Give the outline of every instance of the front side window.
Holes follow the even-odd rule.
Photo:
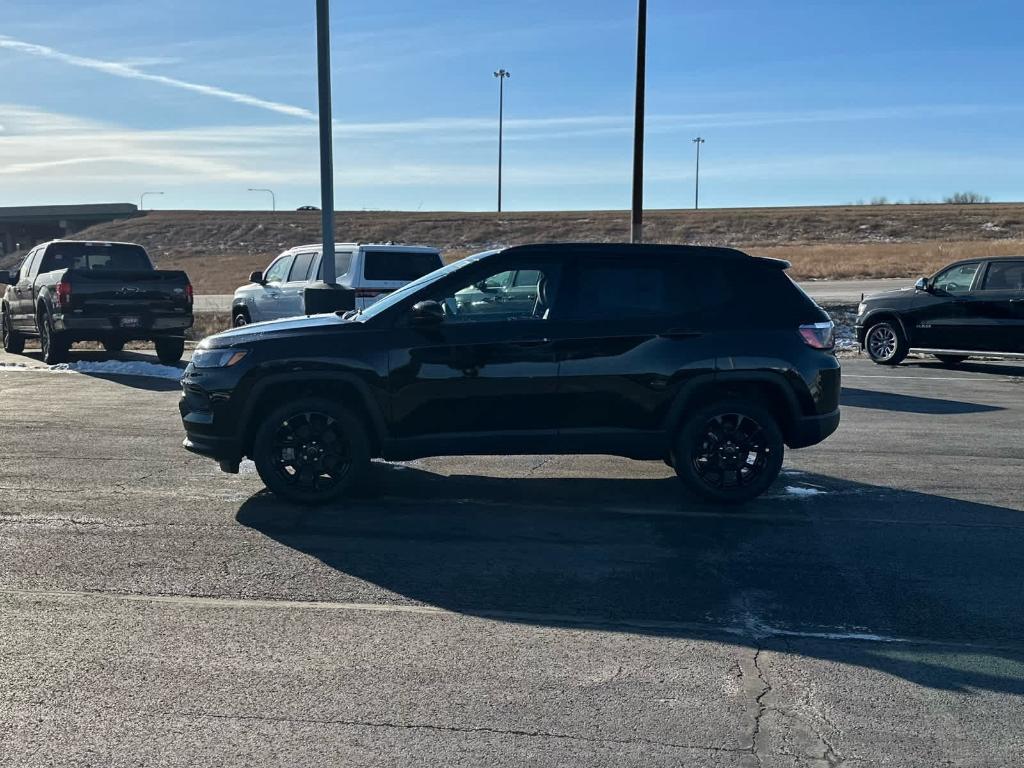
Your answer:
[[[986,274],[982,290],[1013,291],[1024,291],[1024,261],[992,261]]]
[[[981,263],[970,263],[955,266],[948,269],[939,274],[933,281],[933,288],[950,294],[959,294],[969,292]]]
[[[265,283],[282,283],[286,281],[295,259],[295,255],[288,255],[279,259],[269,268],[264,276]]]
[[[295,259],[288,278],[288,282],[299,282],[306,281],[313,261],[316,255],[314,252],[300,253]]]
[[[444,307],[447,323],[499,322],[516,321],[542,321],[548,319],[553,305],[558,274],[558,267],[551,266],[536,270],[529,270],[533,277],[532,284],[513,286],[513,271],[502,270],[453,287],[434,297]]]

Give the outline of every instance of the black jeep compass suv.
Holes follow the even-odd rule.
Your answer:
[[[711,500],[737,503],[765,492],[780,472],[785,444],[795,449],[823,441],[839,424],[840,367],[833,353],[833,326],[828,316],[785,275],[786,262],[753,257],[732,249],[688,246],[563,244],[512,247],[471,256],[421,278],[361,312],[305,317],[251,325],[212,336],[199,345],[184,375],[180,408],[186,432],[185,449],[217,459],[223,470],[236,473],[243,457],[252,457],[263,481],[275,493],[294,502],[321,503],[343,496],[363,476],[372,457],[401,460],[434,455],[609,454],[671,463],[688,490]]]

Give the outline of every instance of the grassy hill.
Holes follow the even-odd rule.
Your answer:
[[[687,243],[736,246],[753,253],[791,259],[795,278],[907,277],[926,273],[954,259],[974,255],[1024,253],[1024,204],[941,205],[937,204],[651,211],[646,214],[645,239],[650,242]],[[75,237],[136,242],[146,246],[160,267],[186,269],[200,293],[228,293],[238,286],[252,270],[264,268],[272,257],[285,248],[320,240],[318,212],[274,212],[166,211],[92,227]],[[498,245],[548,241],[627,241],[629,234],[629,213],[624,211],[583,212],[449,213],[409,212],[338,212],[336,224],[337,241],[417,243],[442,247],[448,260]]]

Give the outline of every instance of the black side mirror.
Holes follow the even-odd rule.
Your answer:
[[[256,284],[265,285],[265,282],[261,271],[253,271],[249,276],[249,281]]]
[[[423,301],[414,305],[410,313],[410,321],[413,326],[435,326],[441,324],[445,318],[445,312],[443,307],[438,301]]]
[[[4,270],[0,272],[0,284],[13,285],[17,284],[17,277],[8,271]]]
[[[915,289],[926,292],[931,292],[931,289],[928,278],[921,277],[915,284]]]

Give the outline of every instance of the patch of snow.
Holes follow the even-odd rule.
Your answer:
[[[786,486],[785,489],[786,493],[793,496],[802,497],[807,497],[826,494],[828,492],[815,488],[792,486]]]
[[[246,459],[241,461],[239,467],[239,474],[255,474],[257,471],[255,463],[252,460]]]
[[[183,374],[182,369],[174,366],[169,366],[139,361],[79,361],[49,366],[48,370],[55,372],[70,372],[86,374],[105,374],[167,379],[179,382]]]
[[[980,228],[985,231],[1003,231],[1004,227],[999,226],[992,222],[987,222],[982,224]]]

